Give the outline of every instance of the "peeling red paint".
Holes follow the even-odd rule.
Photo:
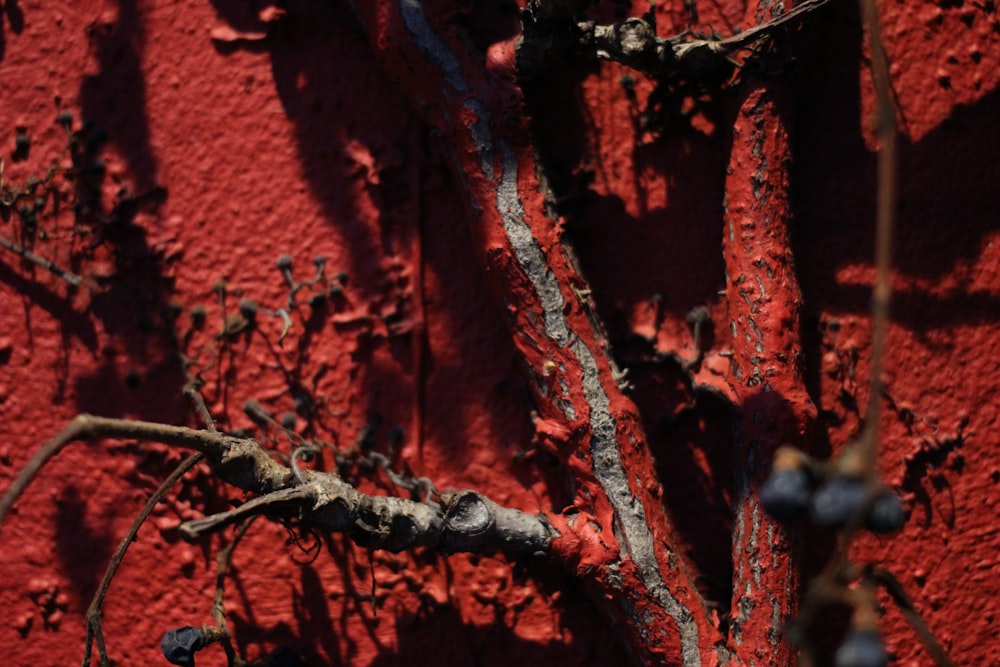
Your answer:
[[[581,382],[571,360],[508,333],[507,325],[529,332],[539,312],[490,211],[472,227],[465,222],[467,202],[446,163],[478,165],[472,149],[447,157],[401,92],[407,82],[385,75],[367,40],[419,82],[439,76],[389,31],[363,36],[345,5],[297,1],[281,16],[235,2],[137,3],[61,6],[24,0],[6,5],[0,35],[0,130],[5,184],[44,173],[67,142],[55,116],[63,108],[106,129],[104,199],[166,187],[166,201],[140,210],[131,226],[94,251],[73,237],[69,211],[40,220],[50,238],[36,243],[38,253],[103,285],[96,293],[78,290],[4,252],[0,257],[0,413],[8,433],[0,447],[0,476],[6,480],[66,421],[81,410],[183,423],[182,377],[161,308],[172,301],[207,310],[206,344],[224,324],[213,284],[228,281],[227,315],[244,296],[276,309],[288,295],[274,260],[289,252],[297,278],[309,278],[317,254],[348,276],[340,297],[307,324],[309,307],[279,348],[280,321],[263,318],[259,331],[238,339],[223,371],[209,373],[209,406],[226,429],[250,426],[239,407],[253,397],[277,415],[293,410],[294,393],[278,364],[300,371],[300,389],[322,398],[320,433],[347,447],[377,412],[376,440],[385,448],[393,426],[406,431],[397,461],[443,487],[473,487],[506,504],[552,513],[565,536],[558,555],[584,578],[601,583],[618,552],[606,501],[563,516],[565,468],[517,454],[535,438],[583,478],[588,464],[569,455],[583,428],[545,402],[533,403],[519,371],[522,358],[549,392]],[[959,664],[974,663],[995,640],[997,454],[1000,426],[995,292],[1000,288],[1000,238],[992,211],[999,49],[992,4],[918,2],[881,4],[903,130],[899,243],[881,462],[887,482],[902,492],[910,516],[899,537],[862,540],[855,554],[893,569]],[[728,131],[742,120],[709,109],[700,131],[679,127],[658,139],[635,131],[638,108],[619,85],[624,69],[606,65],[597,73],[567,73],[567,90],[583,79],[578,112],[562,97],[539,127],[578,177],[592,174],[582,205],[564,221],[600,314],[627,363],[642,345],[689,360],[697,354],[688,312],[707,305],[711,335],[692,387],[672,360],[633,364],[631,397],[618,391],[610,366],[597,360],[630,466],[641,473],[632,490],[659,511],[661,495],[676,530],[668,538],[697,590],[724,607],[732,514],[727,400],[748,398],[728,386],[729,319],[723,289],[722,200],[753,199],[736,184],[760,167],[752,153],[726,178]],[[251,658],[282,644],[299,647],[310,664],[621,664],[628,656],[623,643],[578,582],[554,571],[486,557],[372,554],[340,543],[306,567],[280,527],[260,523],[235,554],[238,587],[229,588],[237,644]],[[808,390],[781,389],[797,418],[779,430],[795,434],[808,422],[810,397],[820,408],[818,449],[837,449],[856,432],[867,389],[874,163],[866,128],[872,104],[854,11],[845,3],[825,9],[805,26],[792,88],[797,121],[786,146],[763,149],[787,154],[791,242],[761,241],[763,251],[791,251],[801,289],[801,341],[781,353],[802,356],[802,374],[778,375]],[[7,661],[11,664],[74,664],[83,652],[82,613],[128,520],[179,455],[159,446],[107,442],[74,446],[58,457],[0,530]],[[198,469],[142,529],[110,594],[103,624],[118,664],[162,664],[157,642],[165,629],[209,620],[213,553],[178,542],[177,523],[226,506],[207,469]],[[493,92],[483,103],[494,109],[517,103],[509,42],[500,42],[484,64],[462,60],[463,74]],[[517,137],[518,195],[530,216],[543,208],[520,110],[490,121],[497,136]],[[591,332],[588,315],[570,292],[576,270],[557,248],[563,228],[539,223],[531,227],[563,283],[571,329]],[[883,630],[897,664],[931,664],[901,617],[888,603]],[[698,23],[730,33],[746,13],[742,2],[702,8]],[[661,35],[688,27],[683,2],[656,4]],[[430,124],[457,131],[482,116],[466,108]],[[778,279],[771,303],[781,310],[796,303],[792,280]],[[26,127],[32,144],[24,161],[12,157],[15,126]],[[452,8],[432,3],[435,25],[457,20]],[[491,202],[490,185],[469,179],[473,199]],[[206,651],[197,664],[225,664],[220,652]],[[491,289],[508,295],[505,307],[484,296]],[[586,340],[596,352],[603,342],[599,331]],[[772,331],[793,315],[777,310]],[[364,490],[388,493],[385,479]],[[368,602],[374,572],[377,610]],[[636,82],[640,103],[650,86]]]

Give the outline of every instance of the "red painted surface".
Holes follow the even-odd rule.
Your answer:
[[[304,304],[281,347],[279,321],[265,317],[206,373],[209,407],[227,429],[251,426],[239,407],[253,397],[278,416],[306,393],[321,407],[302,430],[347,448],[377,413],[376,446],[387,452],[393,426],[406,431],[395,461],[447,488],[475,487],[501,503],[533,511],[561,511],[565,469],[548,455],[573,439],[551,407],[533,401],[521,358],[544,376],[547,358],[529,351],[506,327],[530,313],[505,311],[490,227],[466,223],[466,203],[437,136],[411,108],[404,74],[387,74],[349,8],[338,3],[290,2],[283,14],[236,2],[121,2],[99,5],[8,2],[0,24],[0,130],[5,184],[44,174],[67,142],[54,117],[63,107],[105,129],[103,200],[165,188],[165,197],[141,207],[131,224],[107,229],[89,217],[100,246],[74,235],[70,211],[42,216],[36,252],[100,284],[80,291],[7,253],[0,255],[0,417],[5,425],[0,474],[9,479],[41,444],[79,411],[186,423],[182,372],[172,352],[188,327],[186,310],[199,303],[208,309],[206,330],[193,335],[188,351],[211,344],[224,319],[212,285],[227,281],[226,314],[244,297],[277,309],[288,296],[275,259],[288,252],[299,280],[313,275],[312,256],[325,255],[329,273],[347,272],[342,294],[317,311]],[[903,128],[896,288],[887,373],[891,408],[884,413],[881,461],[886,480],[903,494],[909,515],[901,535],[859,543],[856,555],[894,570],[958,664],[981,664],[996,643],[998,463],[1000,236],[990,202],[997,177],[997,14],[990,4],[884,3],[883,22]],[[553,163],[553,184],[567,194],[565,224],[620,362],[632,369],[635,433],[644,434],[655,463],[679,553],[699,591],[722,611],[730,607],[733,450],[731,400],[746,406],[723,351],[731,349],[725,275],[723,194],[732,215],[740,170],[760,170],[751,159],[726,176],[740,147],[737,92],[710,106],[695,130],[678,127],[658,138],[635,130],[638,109],[618,83],[624,68],[569,67],[540,94],[538,142]],[[500,557],[368,554],[339,540],[308,566],[280,526],[258,524],[237,551],[227,597],[238,646],[251,658],[280,644],[301,649],[309,664],[616,664],[628,659],[625,643],[579,580],[554,565],[513,565]],[[818,409],[815,439],[795,443],[821,454],[839,448],[859,427],[858,407],[867,401],[868,298],[873,275],[874,161],[867,124],[872,100],[855,11],[844,2],[817,15],[804,29],[788,90],[796,121],[789,132],[790,247],[800,291],[801,382]],[[84,610],[130,518],[180,455],[161,446],[109,443],[73,446],[53,461],[0,530],[2,632],[10,665],[73,664],[82,654]],[[179,541],[177,523],[226,506],[207,469],[191,476],[142,530],[109,594],[103,625],[118,664],[162,664],[158,640],[166,628],[209,621],[216,542],[204,550]],[[687,312],[704,304],[712,315],[707,354],[694,379],[718,394],[687,384],[677,364],[654,353],[696,354]],[[882,628],[898,664],[930,664],[911,631],[890,605]],[[742,2],[701,8],[701,22],[730,33],[746,13]],[[658,7],[661,35],[686,28],[681,1]],[[481,86],[507,91],[499,76],[511,54],[495,47]],[[27,159],[13,160],[14,127],[24,126],[33,141]],[[493,131],[519,138],[520,160],[532,160],[515,115]],[[778,278],[776,307],[792,308],[794,283]],[[172,299],[186,308],[173,332],[162,312]],[[220,650],[200,653],[198,665],[225,664]],[[384,476],[361,487],[368,492],[392,492]],[[521,168],[520,191],[534,192],[534,173]],[[614,398],[615,414],[634,414],[628,397]],[[763,239],[762,249],[781,255],[789,244]],[[540,209],[540,197],[524,194],[529,217]],[[820,549],[806,546],[806,565],[822,562]],[[570,309],[566,317],[586,329],[585,312]],[[535,438],[543,452],[517,457]],[[14,221],[0,225],[3,236],[16,237]],[[553,230],[544,247],[558,261]],[[781,418],[768,408],[764,425]]]

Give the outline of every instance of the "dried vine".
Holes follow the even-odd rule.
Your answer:
[[[111,664],[100,626],[100,608],[111,577],[145,516],[171,483],[204,456],[219,479],[254,496],[233,509],[181,524],[180,535],[191,543],[238,524],[240,533],[219,556],[213,615],[216,626],[177,628],[163,638],[164,653],[177,664],[193,664],[193,653],[216,641],[224,645],[230,664],[243,664],[231,647],[223,602],[224,578],[233,547],[258,515],[301,528],[344,534],[360,546],[394,552],[421,547],[440,553],[469,552],[544,557],[585,581],[603,611],[624,626],[631,650],[646,664],[790,664],[797,658],[779,630],[796,615],[797,566],[788,540],[775,523],[823,513],[816,500],[842,480],[862,482],[850,508],[828,522],[842,534],[838,554],[807,594],[800,617],[807,619],[827,600],[847,601],[855,610],[854,631],[870,639],[877,624],[876,585],[888,589],[942,665],[949,662],[895,579],[882,570],[854,568],[845,557],[852,535],[862,527],[896,529],[893,500],[875,472],[878,412],[883,390],[880,372],[887,325],[892,225],[895,126],[874,2],[862,0],[872,46],[879,115],[879,203],[871,392],[864,431],[841,455],[826,464],[780,446],[805,442],[816,412],[802,380],[799,308],[801,301],[789,239],[789,106],[782,84],[750,76],[741,82],[727,182],[724,245],[732,352],[732,386],[744,410],[739,437],[733,591],[728,636],[699,595],[662,500],[662,491],[636,406],[627,395],[585,280],[552,209],[532,140],[520,78],[546,58],[546,39],[561,31],[582,54],[619,62],[661,81],[718,74],[731,81],[736,53],[762,48],[763,42],[830,1],[809,0],[786,12],[771,14],[771,3],[762,2],[747,14],[751,29],[726,39],[657,36],[655,24],[645,17],[606,26],[582,19],[587,1],[530,1],[522,17],[523,33],[477,51],[451,20],[451,9],[413,0],[357,2],[354,8],[379,61],[441,138],[465,199],[472,238],[499,301],[507,305],[509,331],[531,382],[539,443],[572,474],[573,502],[558,511],[531,513],[500,505],[477,491],[437,492],[430,480],[409,479],[392,471],[387,456],[370,452],[366,460],[414,498],[364,494],[337,472],[320,472],[299,465],[320,447],[294,434],[252,400],[244,408],[253,421],[285,433],[293,448],[284,460],[252,438],[217,432],[202,405],[206,430],[80,414],[26,465],[0,500],[0,523],[47,461],[79,440],[118,439],[158,442],[196,452],[155,493],[119,548],[88,612],[87,666],[94,639],[102,665]],[[320,257],[315,279],[296,282],[288,255],[277,264],[289,290],[287,305],[271,312],[246,299],[216,338],[211,365],[232,340],[254,329],[258,311],[282,320],[279,347],[290,329],[298,291],[329,283]],[[0,245],[78,286],[83,280],[2,238]],[[202,370],[196,358],[184,358],[185,371],[194,384]],[[206,314],[200,310],[183,342],[188,343]],[[226,285],[216,290],[225,313]],[[775,456],[774,472],[763,465]]]

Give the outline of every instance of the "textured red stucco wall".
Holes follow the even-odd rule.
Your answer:
[[[288,294],[275,259],[289,253],[301,280],[313,274],[312,257],[323,254],[329,274],[346,273],[341,295],[315,311],[306,306],[281,346],[279,320],[267,318],[206,371],[208,406],[226,429],[251,426],[239,407],[254,398],[278,416],[307,394],[319,404],[308,432],[346,447],[378,416],[374,442],[385,452],[395,427],[404,429],[397,459],[442,488],[477,488],[501,503],[526,509],[557,507],[558,468],[517,456],[532,440],[531,405],[504,322],[472,247],[461,198],[440,147],[378,64],[346,3],[290,1],[279,14],[258,3],[215,0],[50,3],[6,1],[0,23],[0,145],[4,183],[24,182],[59,160],[67,137],[54,118],[63,108],[105,132],[103,198],[110,202],[121,189],[152,196],[129,224],[103,230],[98,247],[74,232],[72,212],[46,210],[34,250],[99,285],[78,290],[9,253],[0,254],[0,480],[10,479],[36,449],[79,411],[186,424],[183,373],[173,352],[187,327],[187,308],[204,304],[209,322],[187,349],[210,345],[224,315],[212,286],[225,279],[229,314],[242,297],[278,309]],[[1000,238],[995,207],[1000,19],[994,5],[960,2],[882,2],[882,17],[902,131],[895,288],[880,462],[886,479],[904,497],[909,519],[899,536],[859,543],[856,554],[895,571],[958,664],[988,664],[997,640],[1000,401]],[[623,67],[574,67],[538,95],[539,144],[553,166],[553,185],[564,194],[568,229],[622,362],[632,370],[633,393],[660,464],[665,500],[707,597],[728,610],[733,458],[729,347],[723,252],[724,191],[737,98],[723,94],[694,125],[653,135],[636,131],[638,109],[620,83]],[[627,659],[624,647],[577,582],[554,569],[479,556],[371,553],[339,541],[308,565],[281,527],[258,522],[236,552],[228,597],[237,644],[251,658],[282,644],[299,648],[309,664],[618,664]],[[867,125],[873,101],[856,10],[847,0],[823,10],[801,30],[789,75],[791,248],[801,293],[803,383],[817,409],[817,453],[834,451],[856,433],[867,393],[874,203],[874,143]],[[73,665],[82,655],[84,609],[133,514],[180,454],[161,446],[111,442],[72,446],[50,464],[0,530],[0,629],[8,665]],[[103,627],[117,664],[163,664],[158,644],[164,629],[209,621],[216,543],[203,550],[180,541],[175,527],[205,509],[224,510],[226,496],[204,468],[190,477],[142,530],[108,596]],[[694,392],[671,361],[650,362],[650,351],[695,356],[688,312],[704,304],[712,315],[706,357],[695,379],[722,392]],[[883,630],[898,665],[931,664],[912,632],[889,605]],[[744,2],[697,4],[701,23],[731,34],[745,17]],[[684,2],[658,4],[661,35],[685,29]],[[184,305],[177,336],[163,314],[170,300]],[[17,126],[32,138],[26,158],[13,149]],[[225,664],[220,650],[200,653],[198,665]],[[19,236],[14,218],[0,225],[5,238]],[[387,492],[384,478],[364,490]],[[640,101],[650,89],[639,77]]]

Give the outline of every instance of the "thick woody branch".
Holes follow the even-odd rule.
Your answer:
[[[817,412],[804,386],[800,332],[801,294],[796,276],[790,236],[791,207],[789,188],[791,101],[780,80],[751,77],[744,82],[734,127],[726,187],[723,245],[727,279],[726,292],[732,340],[731,383],[740,400],[743,413],[739,435],[733,546],[734,579],[731,618],[732,639],[737,655],[746,662],[756,655],[761,660],[761,637],[771,637],[765,662],[772,665],[793,664],[789,645],[774,632],[795,613],[795,599],[786,592],[797,588],[797,570],[786,533],[762,510],[755,491],[768,472],[767,464],[779,446],[802,442]],[[764,2],[750,8],[748,20],[767,11]]]
[[[294,520],[298,524],[332,532],[343,532],[359,545],[396,552],[417,547],[427,547],[443,553],[458,552],[527,554],[546,553],[557,533],[544,517],[502,507],[473,490],[442,495],[441,504],[427,504],[396,497],[372,496],[362,493],[335,474],[301,470],[299,475],[273,459],[256,441],[182,427],[82,415],[77,417],[26,466],[0,501],[0,521],[44,463],[71,442],[101,438],[134,439],[159,442],[202,452],[221,480],[259,496],[234,510],[183,524],[181,533],[189,541],[255,515]]]
[[[443,10],[438,18],[429,4],[413,0],[384,0],[355,4],[374,51],[428,123],[439,132],[449,152],[455,177],[466,197],[474,242],[501,303],[505,304],[512,337],[527,370],[537,407],[540,439],[572,472],[576,493],[574,505],[551,519],[561,533],[552,542],[552,551],[592,585],[597,602],[625,625],[636,654],[653,663],[696,665],[715,662],[726,654],[720,635],[677,554],[671,525],[664,511],[659,483],[635,406],[621,391],[603,332],[588,297],[589,290],[563,240],[560,222],[548,217],[518,78],[516,40],[495,43],[484,53],[476,52]]]
[[[600,59],[618,62],[656,78],[679,74],[687,76],[698,76],[719,67],[730,57],[741,51],[751,48],[777,31],[795,23],[832,0],[808,0],[779,16],[731,37],[717,39],[697,38],[688,33],[665,38],[657,37],[654,25],[645,19],[631,18],[616,24],[602,25],[591,22],[578,23],[579,43],[583,50]]]

